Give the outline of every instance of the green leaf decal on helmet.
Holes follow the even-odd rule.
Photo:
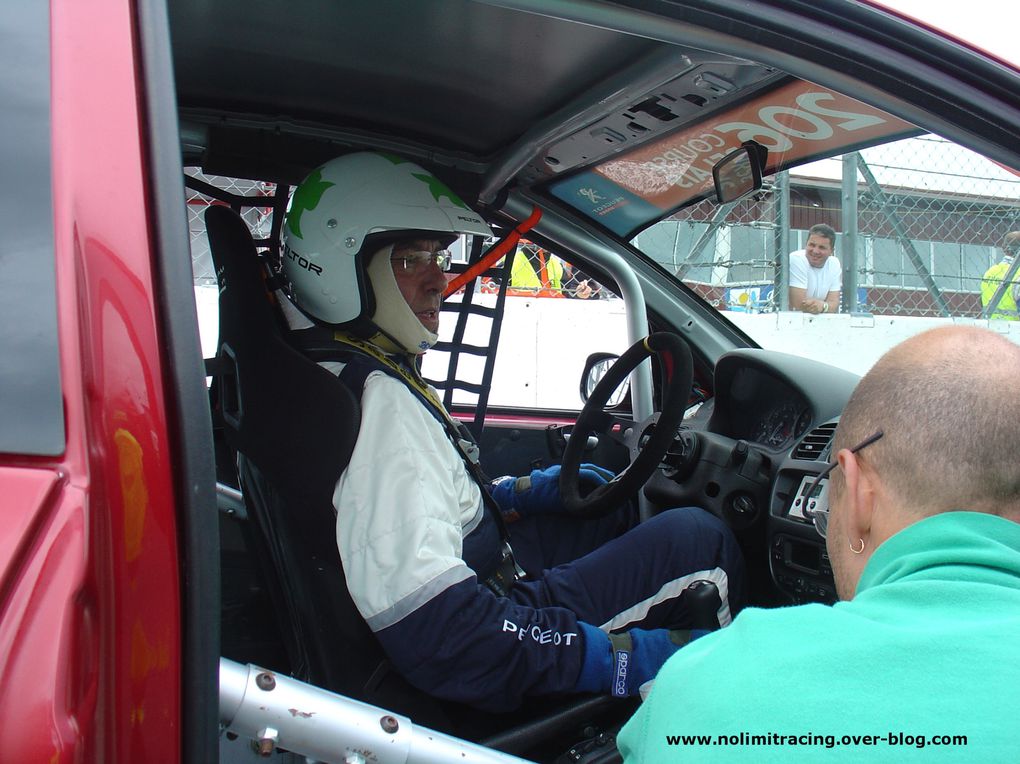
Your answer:
[[[366,271],[372,255],[399,238],[434,238],[448,243],[463,234],[492,236],[491,228],[443,183],[422,166],[394,155],[356,151],[328,161],[309,174],[298,187],[291,202],[283,232],[281,267],[290,298],[305,314],[322,323],[335,326],[371,321],[376,307],[376,291]],[[406,303],[396,306],[410,312]]]
[[[412,176],[425,183],[436,202],[439,202],[445,196],[451,203],[466,210],[469,209],[466,204],[449,189],[444,183],[434,176],[430,174],[420,173],[412,173]]]
[[[301,217],[304,212],[314,210],[318,205],[325,191],[336,184],[321,180],[321,170],[316,170],[295,190],[287,220],[293,235],[299,238],[303,238],[300,226]]]

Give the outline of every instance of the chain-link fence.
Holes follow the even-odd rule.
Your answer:
[[[721,309],[761,312],[787,309],[789,252],[804,248],[808,229],[817,223],[830,224],[838,233],[835,252],[843,267],[841,311],[918,316],[983,317],[982,281],[989,269],[1003,260],[1002,242],[1008,232],[1020,229],[1020,177],[983,157],[935,136],[923,136],[871,148],[852,155],[816,162],[774,177],[756,197],[725,208],[708,201],[687,209],[639,234],[635,244]],[[985,303],[995,290],[993,281],[1001,266],[985,281]],[[1015,307],[1008,287],[998,305]]]
[[[204,215],[209,205],[225,203],[189,186],[186,191],[190,242],[193,274],[196,285],[210,285],[215,283],[215,275],[206,234]],[[275,190],[275,184],[265,182],[206,175],[193,167],[186,167],[185,175],[239,197],[271,197]],[[273,211],[271,206],[259,207],[245,204],[240,209],[241,215],[251,230],[253,237],[257,240],[269,238]]]
[[[979,317],[993,313],[984,304],[998,296],[996,318],[1015,309],[1011,288],[995,289],[1004,274],[1002,242],[1008,232],[1020,230],[1020,177],[979,155],[935,136],[923,136],[867,149],[856,154],[816,162],[769,179],[760,193],[736,204],[719,206],[710,200],[686,209],[646,230],[635,239],[635,244],[720,309],[761,313],[786,309],[790,253],[804,247],[810,226],[825,222],[838,232],[835,253],[844,270],[840,311],[887,315]],[[215,280],[204,225],[204,210],[216,200],[197,189],[186,190],[195,284],[212,284]],[[272,196],[272,183],[205,175],[189,167],[187,175],[238,197]],[[241,213],[257,240],[268,238],[272,223],[272,207],[242,206]]]
[[[720,206],[709,201],[687,208],[641,233],[635,240],[635,245],[683,280],[711,304],[724,310],[732,305],[747,309],[764,310],[774,291],[771,286],[775,276],[776,228],[773,222],[779,213],[776,195],[769,189],[736,204]]]

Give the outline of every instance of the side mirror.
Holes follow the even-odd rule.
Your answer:
[[[599,352],[590,355],[586,360],[580,383],[580,396],[583,402],[587,403],[591,393],[599,382],[620,356],[606,352]],[[607,404],[607,408],[615,408],[629,400],[629,379],[626,379],[610,397]]]
[[[763,182],[762,177],[767,157],[767,149],[754,141],[747,141],[739,148],[729,153],[713,166],[713,177],[717,199],[720,204],[735,202],[762,188]]]

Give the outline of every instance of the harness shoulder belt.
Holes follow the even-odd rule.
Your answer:
[[[488,570],[476,572],[485,585],[498,596],[506,596],[515,581],[523,577],[524,571],[517,565],[509,540],[509,535],[502,513],[488,489],[488,481],[479,464],[479,449],[467,427],[449,415],[431,388],[426,384],[413,364],[387,355],[374,346],[338,331],[326,333],[323,329],[317,328],[293,332],[295,344],[308,358],[316,362],[336,362],[345,364],[338,378],[360,401],[367,377],[374,371],[379,371],[402,382],[440,424],[463,461],[469,474],[479,487],[483,503],[498,529],[501,547],[497,562]]]

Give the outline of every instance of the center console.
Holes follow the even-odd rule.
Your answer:
[[[790,458],[780,469],[770,501],[767,536],[771,574],[777,587],[796,604],[813,602],[832,603],[837,601],[831,566],[824,540],[817,532],[812,521],[804,511],[828,505],[828,479],[815,480],[826,465],[823,461]]]

